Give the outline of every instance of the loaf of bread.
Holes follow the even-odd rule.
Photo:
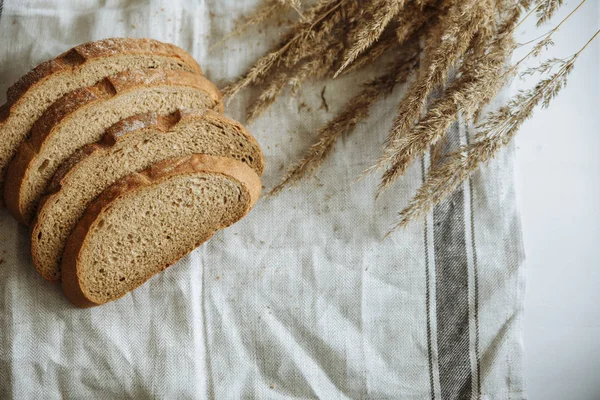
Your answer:
[[[238,123],[210,110],[179,110],[171,114],[161,115],[155,112],[131,117],[121,121],[109,128],[102,141],[84,147],[62,165],[55,175],[50,185],[49,194],[42,200],[31,234],[31,252],[37,269],[45,279],[55,282],[60,281],[60,265],[65,245],[70,233],[81,217],[88,204],[105,189],[124,176],[145,169],[162,160],[193,154],[205,154],[232,158],[247,164],[260,176],[264,168],[263,156],[256,140]]]
[[[138,70],[144,68],[150,68],[180,70],[201,74],[200,66],[188,53],[176,46],[149,39],[113,38],[84,44],[75,47],[54,59],[43,63],[25,75],[8,89],[6,102],[0,109],[0,191],[1,193],[6,168],[17,150],[18,146],[27,136],[34,123],[52,103],[65,94],[79,88],[93,85],[106,77],[125,70]]]
[[[55,59],[41,64],[9,88],[7,103],[0,108],[0,207],[5,205],[18,221],[27,225],[31,224],[31,252],[35,266],[43,278],[54,283],[62,282],[64,293],[78,307],[88,307],[102,304],[124,296],[207,240],[218,230],[232,225],[248,213],[260,196],[264,159],[258,142],[242,125],[222,115],[223,109],[222,95],[215,85],[203,76],[200,66],[188,53],[178,47],[148,39],[108,39],[77,46]]]
[[[218,230],[230,226],[247,214],[259,197],[261,189],[260,178],[254,170],[242,162],[228,158],[203,155],[194,155],[160,162],[144,172],[131,174],[107,189],[89,205],[68,240],[62,266],[62,285],[65,295],[75,306],[86,307],[98,305],[120,298],[175,262],[208,239]]]
[[[5,187],[5,202],[7,207],[17,220],[26,225],[30,224],[39,201],[57,168],[78,149],[85,145],[101,139],[106,129],[120,120],[136,114],[154,111],[164,113],[187,107],[201,109],[222,109],[221,95],[216,86],[201,75],[179,71],[150,69],[142,71],[126,71],[105,79],[94,86],[75,90],[62,97],[46,110],[39,120],[32,127],[30,139],[21,144],[15,157],[11,162],[7,171]]]

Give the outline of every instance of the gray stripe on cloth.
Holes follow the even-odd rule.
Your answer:
[[[472,250],[473,266],[474,305],[475,333],[475,350],[476,364],[475,368],[476,378],[476,394],[475,398],[478,399],[481,397],[481,367],[479,349],[480,345],[479,338],[480,334],[479,321],[479,282],[478,271],[479,267],[478,262],[477,249],[475,237],[474,197],[473,192],[473,183],[470,177],[468,181],[470,210],[469,214],[470,228],[470,234]],[[468,124],[466,128],[467,131],[465,137],[466,143],[470,145],[470,135],[474,133],[472,129],[472,125]]]
[[[467,247],[465,237],[465,222],[464,217],[465,195],[461,187],[455,191],[450,197],[435,207],[433,212],[436,277],[436,293],[437,339],[441,394],[442,399],[470,399],[472,395],[472,373],[470,357],[469,312],[469,299]],[[454,148],[460,141],[459,124],[455,123],[448,132],[448,145]]]
[[[470,208],[470,218],[473,260],[473,270],[474,302],[474,313],[473,317],[475,321],[475,345],[474,343],[476,362],[475,368],[476,378],[476,394],[475,398],[478,399],[481,397],[481,369],[480,365],[479,342],[479,290],[478,265],[475,238],[475,227],[474,229],[475,220],[473,210],[474,205],[473,202],[473,188],[471,180],[469,180],[469,200],[471,205]]]
[[[478,303],[477,254],[475,246],[474,231],[473,202],[472,187],[469,181],[463,183],[464,203],[464,215],[466,248],[468,263],[468,282],[469,314],[470,358],[472,369],[472,398],[476,400],[480,398],[479,345],[478,318]],[[470,124],[463,123],[462,116],[459,116],[460,132],[460,145],[469,145],[468,132]]]
[[[431,301],[430,278],[430,265],[428,232],[429,228],[428,223],[428,218],[425,218],[424,227],[425,264],[426,268],[425,275],[426,273],[426,299],[427,321],[426,327],[427,329],[428,359],[429,375],[431,396],[431,400],[435,400],[435,392],[433,368],[432,330],[431,325]],[[421,168],[423,179],[425,176],[425,164],[424,160],[421,160]]]

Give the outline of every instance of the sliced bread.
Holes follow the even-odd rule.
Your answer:
[[[30,139],[21,144],[7,171],[4,195],[6,206],[20,222],[26,224],[30,223],[38,203],[53,175],[61,164],[78,149],[87,144],[95,142],[101,139],[106,129],[123,118],[151,111],[166,113],[182,108],[213,109],[222,110],[221,95],[215,85],[200,75],[187,72],[167,70],[145,70],[143,71],[126,71],[104,79],[93,87],[81,88],[67,94],[52,105],[32,127]]]
[[[73,48],[54,59],[41,64],[24,76],[9,88],[7,94],[7,101],[0,109],[0,192],[1,192],[6,168],[16,151],[19,144],[26,138],[33,124],[51,104],[65,94],[78,88],[94,85],[103,78],[125,70],[135,70],[143,68],[155,68],[181,70],[201,74],[200,66],[187,52],[176,46],[149,39],[114,38],[83,44]]]
[[[261,188],[260,178],[253,169],[234,159],[202,155],[194,155],[177,159],[164,161],[141,173],[135,173],[124,178],[106,190],[90,204],[68,240],[62,267],[63,274],[62,285],[67,298],[76,306],[87,307],[98,305],[120,298],[172,264],[208,239],[218,230],[231,225],[247,214],[259,197]]]
[[[240,124],[213,111],[186,110],[164,115],[153,113],[137,115],[121,121],[109,128],[101,142],[84,146],[60,167],[50,183],[49,194],[41,202],[31,234],[31,251],[36,268],[45,279],[55,282],[60,281],[60,266],[65,245],[70,233],[81,217],[88,204],[104,190],[121,178],[134,172],[143,170],[162,160],[193,154],[205,154],[232,158],[245,163],[261,175],[264,168],[264,160],[258,143]]]

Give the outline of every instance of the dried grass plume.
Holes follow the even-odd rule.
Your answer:
[[[337,140],[343,135],[350,134],[357,124],[369,115],[369,111],[378,99],[389,94],[396,85],[411,82],[397,108],[395,120],[383,146],[380,158],[365,174],[383,170],[378,192],[388,188],[403,175],[411,162],[431,151],[432,164],[424,183],[393,225],[392,231],[427,213],[511,141],[524,121],[531,116],[538,106],[547,107],[564,86],[580,54],[600,33],[596,32],[585,46],[569,58],[542,61],[539,66],[522,70],[525,61],[541,55],[552,43],[553,34],[587,1],[582,1],[567,16],[544,35],[520,46],[529,46],[530,50],[514,65],[509,63],[516,46],[512,35],[525,19],[535,14],[537,25],[547,24],[563,5],[563,0],[319,0],[311,2],[296,0],[265,0],[254,15],[241,21],[231,35],[236,35],[253,25],[262,24],[290,13],[295,16],[279,43],[260,59],[242,76],[223,90],[230,99],[249,86],[259,88],[259,93],[247,110],[249,119],[257,118],[280,96],[287,92],[294,94],[308,80],[331,79],[368,68],[380,71],[379,77],[362,83],[363,91],[348,100],[342,110],[317,132],[316,139],[299,161],[289,168],[280,184],[271,190],[272,195],[311,176],[331,153]],[[483,114],[484,107],[518,74],[541,75],[539,85],[520,93],[506,104],[487,116]],[[449,128],[459,117],[477,124],[476,134],[472,142],[446,155],[441,144]]]

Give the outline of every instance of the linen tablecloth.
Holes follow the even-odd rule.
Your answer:
[[[17,399],[102,398],[285,399],[525,399],[522,371],[523,254],[519,218],[513,190],[513,148],[504,151],[427,217],[383,240],[384,234],[423,180],[429,160],[418,161],[392,189],[375,202],[376,176],[356,181],[356,177],[375,161],[404,89],[398,88],[390,97],[378,103],[368,119],[337,144],[334,153],[314,178],[274,198],[263,198],[246,219],[218,234],[178,263],[122,299],[95,309],[75,310],[61,294],[60,287],[44,282],[30,262],[28,231],[16,223],[4,209],[0,213],[0,397]],[[80,43],[110,37],[149,37],[176,44],[191,52],[211,80],[222,83],[241,74],[279,38],[276,26],[260,34],[253,30],[212,50],[208,49],[233,28],[235,19],[250,12],[258,2],[254,0],[152,0],[0,0],[0,102],[4,102],[6,88],[32,67]],[[334,81],[307,84],[295,98],[284,96],[260,119],[248,126],[264,149],[267,166],[263,182],[268,190],[280,180],[285,169],[309,146],[317,128],[331,118],[358,88],[355,76]],[[245,93],[227,106],[226,114],[241,120],[253,93]],[[451,147],[468,141],[473,128],[460,122],[449,131]],[[320,107],[323,87],[328,108]]]

